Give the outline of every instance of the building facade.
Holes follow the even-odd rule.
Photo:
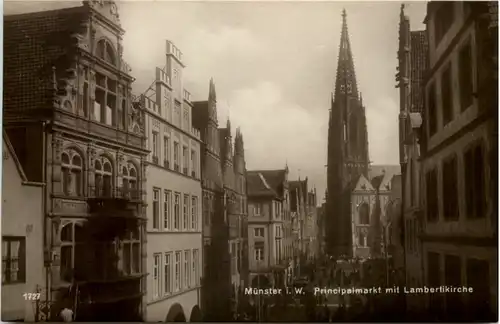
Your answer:
[[[328,253],[335,256],[352,255],[352,248],[351,199],[351,192],[361,175],[368,176],[368,168],[370,163],[368,155],[368,139],[365,110],[356,80],[353,58],[348,33],[345,9],[342,15],[342,27],[335,87],[331,102],[331,107],[329,119],[328,143],[327,188],[328,192],[326,216],[327,226]]]
[[[39,298],[45,300],[41,293],[46,291],[43,246],[43,183],[37,183],[29,182],[11,144],[4,131],[3,138],[2,191],[2,251],[3,255],[2,290],[2,308],[1,317],[2,321],[34,321],[36,317],[35,311]]]
[[[248,234],[249,256],[249,266],[251,287],[283,287],[286,283],[291,266],[291,255],[287,257],[284,254],[284,238],[283,227],[285,215],[290,213],[290,204],[288,174],[288,168],[280,170],[247,171],[248,206]]]
[[[124,31],[121,26],[115,2],[87,1],[80,7],[5,17],[5,60],[7,68],[4,74],[4,126],[29,181],[45,182],[44,202],[44,261],[47,285],[43,302],[37,306],[37,320],[57,319],[62,308],[72,308],[74,320],[88,321],[97,320],[142,320],[145,313],[146,274],[145,259],[145,165],[143,109],[132,101],[130,68],[122,59],[122,38]]]
[[[202,197],[200,163],[200,132],[192,126],[192,106],[190,94],[183,86],[183,53],[171,42],[166,40],[165,69],[156,68],[154,87],[141,96],[140,103],[145,109],[145,131],[147,135],[147,146],[149,153],[146,164],[148,216],[147,235],[148,245],[147,249],[148,287],[147,321],[197,321],[201,320],[200,301],[200,289],[202,273],[202,250],[201,201]]]
[[[204,145],[201,159],[203,194],[203,229],[204,255],[204,266],[206,273],[203,279],[203,289],[202,294],[203,308],[207,310],[206,320],[231,320],[243,298],[243,288],[248,285],[247,224],[246,168],[243,135],[237,128],[233,147],[232,133],[229,119],[225,128],[218,128],[216,91],[214,81],[210,80],[208,101],[194,102],[194,123],[196,128],[200,130]]]
[[[397,87],[400,93],[400,111],[399,115],[400,143],[399,147],[402,178],[402,198],[405,262],[405,282],[408,287],[421,287],[423,283],[422,252],[419,235],[423,227],[423,215],[421,205],[421,168],[422,122],[424,105],[423,78],[428,65],[428,44],[426,31],[411,31],[409,18],[405,15],[403,5],[400,15]],[[419,295],[407,295],[406,300],[407,309],[412,312],[423,312],[425,305],[425,299]]]
[[[424,281],[425,286],[437,286],[444,285],[473,287],[474,293],[431,295],[428,299],[429,316],[448,320],[469,318],[475,320],[496,320],[497,316],[497,262],[497,208],[498,104],[498,82],[497,75],[498,45],[497,14],[498,2],[429,2],[427,8],[426,25],[429,47],[429,67],[425,84],[425,105],[422,137],[425,143],[421,159],[421,180],[423,184],[423,204],[425,208],[421,237]]]

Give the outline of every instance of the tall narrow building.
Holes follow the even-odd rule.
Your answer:
[[[363,107],[361,95],[358,91],[353,59],[348,33],[346,13],[343,9],[342,18],[342,27],[335,87],[332,98],[329,123],[328,142],[327,189],[328,194],[327,201],[326,229],[327,235],[327,249],[330,254],[337,255],[352,255],[352,244],[351,211],[350,205],[351,193],[361,175],[367,178],[369,165],[368,148],[368,140],[366,123],[365,108]]]

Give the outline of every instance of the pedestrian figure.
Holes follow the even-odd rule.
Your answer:
[[[60,313],[60,315],[61,319],[65,322],[72,322],[73,320],[73,312],[72,310],[68,308],[64,308]]]

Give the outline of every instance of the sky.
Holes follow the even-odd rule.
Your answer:
[[[316,187],[321,202],[326,187],[327,133],[330,104],[334,85],[342,19],[341,12],[345,8],[358,85],[358,89],[362,94],[367,116],[370,158],[373,164],[398,164],[398,91],[395,87],[400,2],[353,2],[314,1],[294,2],[269,1],[265,2],[167,1],[119,1],[120,23],[126,32],[123,40],[125,60],[132,66],[132,74],[136,79],[133,88],[135,94],[143,93],[154,80],[154,69],[165,65],[165,40],[171,40],[183,53],[186,66],[184,73],[184,88],[191,92],[193,101],[207,100],[210,77],[214,79],[217,94],[219,126],[224,128],[228,117],[234,130],[239,126],[244,138],[247,169],[281,169],[288,165],[291,180],[308,177],[310,186]],[[4,15],[77,6],[80,2],[18,1],[4,1]],[[406,2],[405,12],[410,18],[413,30],[424,29],[426,2]]]

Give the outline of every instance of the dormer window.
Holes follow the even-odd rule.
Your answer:
[[[114,50],[110,43],[105,40],[100,40],[97,45],[96,52],[96,56],[101,59],[112,65],[116,65],[116,56],[114,52]]]

